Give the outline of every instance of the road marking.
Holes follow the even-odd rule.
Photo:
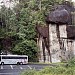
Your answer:
[[[20,69],[23,69],[21,66]]]
[[[1,69],[3,69],[3,66],[1,64]]]
[[[10,65],[11,69],[13,69],[13,67],[14,66]]]
[[[27,65],[29,69],[32,69],[32,67],[31,67],[28,65]]]

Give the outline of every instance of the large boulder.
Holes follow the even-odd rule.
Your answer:
[[[59,23],[63,24],[64,23],[68,23],[70,16],[68,15],[70,15],[66,9],[58,9],[54,11],[49,14],[47,18],[46,22],[51,23]]]
[[[46,18],[46,23],[48,24],[52,23],[61,25],[62,24],[72,24],[72,17],[71,12],[74,12],[75,10],[75,8],[72,6],[71,6],[69,2],[66,2],[60,5],[57,5],[54,10],[49,13]]]

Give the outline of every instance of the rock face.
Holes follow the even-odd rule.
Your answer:
[[[74,44],[72,40],[73,38],[72,36],[72,39],[68,38],[69,37],[66,35],[70,35],[68,34],[70,27],[69,29],[69,26],[67,30],[67,25],[73,24],[72,23],[72,17],[71,12],[74,12],[75,8],[71,6],[69,2],[65,2],[61,5],[58,5],[55,9],[55,10],[48,14],[48,16],[46,18],[46,22],[49,26],[49,38],[50,44],[49,42],[51,52],[52,62],[59,62],[63,60],[64,61],[66,61],[73,57],[74,53],[73,55],[74,46],[73,48],[74,45],[72,44]],[[72,31],[69,32],[72,33]]]
[[[49,45],[50,43],[51,56],[52,62],[60,62],[59,54],[60,50],[60,47],[57,35],[56,29],[56,25],[49,24],[49,37],[50,41]]]
[[[67,26],[66,29],[67,33],[67,37],[70,39],[75,39],[75,26],[73,25],[71,26]]]
[[[37,44],[39,51],[39,62],[47,62],[47,63],[51,61],[51,59],[49,47],[49,35],[48,26],[43,26],[37,25],[36,28],[37,36],[38,36],[37,40]]]
[[[64,24],[68,24],[69,18],[70,18],[70,14],[66,9],[61,6],[59,7],[61,8],[56,9],[56,10],[51,12],[48,16],[47,18],[47,22],[50,23],[61,24],[59,23]]]
[[[47,27],[38,26],[37,29],[38,34],[37,43],[39,51],[39,62],[45,62],[49,63],[51,61],[54,63],[55,62],[67,61],[73,57],[75,56],[75,33],[74,35],[75,31],[75,26],[68,25],[68,26],[64,24],[65,25],[59,25],[59,35],[60,33],[59,37],[60,35],[60,40],[61,44],[59,43],[59,39],[57,35],[57,28],[56,30],[57,25],[55,24],[49,24],[49,28],[46,26]],[[47,50],[50,50],[50,54],[49,56],[49,51]],[[45,31],[46,33],[44,36]],[[49,33],[48,30],[48,28],[49,29]],[[51,60],[50,59],[51,56]]]
[[[59,25],[64,24],[72,24],[72,17],[73,17],[71,13],[75,11],[75,8],[74,7],[70,2],[66,1],[60,5],[56,6],[54,10],[49,13],[46,18],[46,23],[48,24],[52,23],[53,24],[61,24]]]
[[[50,42],[50,46],[52,61],[53,63],[58,62],[64,61],[68,61],[70,59],[74,56],[74,51],[75,53],[74,48],[74,40],[72,39],[68,39],[67,34],[68,34],[67,30],[67,26],[65,25],[60,25],[59,27],[60,37],[61,45],[59,42],[59,38],[57,37],[56,24],[55,25],[49,24],[49,34]],[[60,48],[60,46],[61,46],[61,47]]]
[[[68,26],[72,24],[72,16],[74,16],[70,13],[75,11],[75,8],[67,1],[65,2],[61,5],[59,5],[54,9],[56,10],[54,10],[48,14],[46,18],[46,22],[48,26],[48,30],[45,28],[47,30],[43,31],[44,30],[42,27],[41,32],[39,28],[38,31],[38,32],[40,36],[39,38],[40,38],[38,42],[39,42],[40,49],[39,49],[41,54],[40,55],[40,63],[41,61],[43,62],[47,62],[45,61],[52,62],[50,61],[55,62],[57,62],[66,61],[72,58],[75,54],[75,41],[74,43],[75,36],[74,31],[75,33],[75,27]],[[48,44],[46,47],[47,42]],[[46,44],[45,42],[46,39]],[[50,55],[49,53],[50,51]]]

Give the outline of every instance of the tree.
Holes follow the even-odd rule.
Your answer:
[[[12,41],[12,46],[10,47],[10,51],[15,54],[27,54],[29,56],[29,60],[31,61],[35,59],[37,62],[38,56],[38,51],[36,43],[36,35],[35,28],[36,22],[41,23],[39,24],[45,25],[45,15],[47,15],[50,11],[50,10],[54,4],[54,3],[59,2],[63,1],[62,0],[10,0],[10,4],[13,1],[15,3],[16,1],[16,4],[14,8],[13,9],[7,8],[4,6],[3,5],[0,12],[2,16],[3,22],[5,25],[5,27],[1,28],[0,33],[0,35],[1,33],[0,38],[6,38],[7,36],[12,38],[10,39],[14,41]]]

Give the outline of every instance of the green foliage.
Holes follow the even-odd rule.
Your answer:
[[[75,66],[75,57],[71,59],[70,59],[67,64],[66,67],[69,67],[74,68]]]
[[[12,52],[15,54],[19,54],[24,55],[24,54],[29,56],[29,61],[37,61],[37,49],[35,41],[31,40],[31,41],[26,40],[17,44],[16,45],[13,50]]]
[[[0,16],[2,21],[3,19],[3,26],[1,26],[0,31],[0,38],[4,38],[8,36],[9,37],[13,38],[12,47],[9,48],[11,48],[10,51],[15,54],[25,54],[29,56],[29,61],[38,61],[38,49],[36,43],[36,37],[37,39],[35,29],[36,22],[38,22],[40,24],[45,25],[45,14],[46,16],[52,7],[53,4],[54,6],[54,3],[58,2],[58,3],[62,1],[63,0],[58,1],[60,0],[18,0],[20,2],[18,3],[16,3],[15,7],[13,9],[7,8],[3,5],[0,11]],[[16,2],[17,0],[13,0]],[[12,0],[9,1],[12,2]]]
[[[62,64],[58,65],[60,64],[55,64],[58,66],[53,66],[47,67],[39,71],[33,70],[29,70],[31,71],[28,70],[24,72],[22,72],[24,73],[20,75],[30,75],[33,73],[33,75],[75,75],[75,58],[74,58],[70,60],[66,63],[66,66],[65,64],[61,65]],[[27,73],[28,71],[28,74]]]
[[[58,66],[56,67],[48,67],[41,70],[40,71],[32,70],[29,71],[29,70],[22,73],[21,75],[32,75],[30,74],[37,75],[74,75],[75,73],[74,68],[68,67],[70,68],[67,68],[63,66]]]
[[[30,71],[26,71],[21,74],[23,75],[35,75],[36,71],[34,70],[28,70]]]

